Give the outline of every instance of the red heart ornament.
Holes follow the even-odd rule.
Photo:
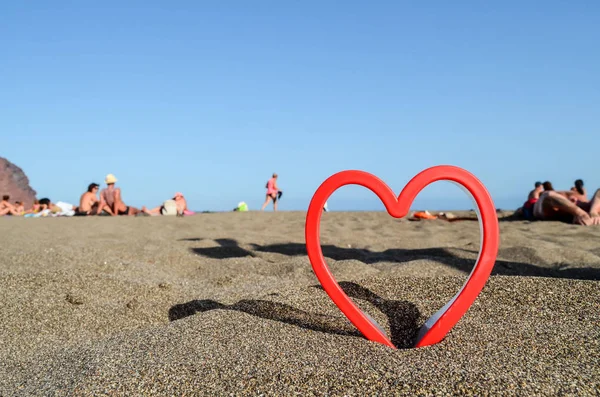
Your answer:
[[[442,180],[452,181],[465,189],[475,201],[480,226],[481,240],[479,255],[474,267],[465,283],[454,297],[424,323],[421,328],[415,347],[421,347],[435,344],[441,341],[468,310],[481,291],[488,279],[495,263],[499,245],[499,226],[494,204],[489,193],[481,181],[466,170],[453,166],[442,165],[429,168],[421,172],[411,179],[397,198],[392,190],[381,180],[375,176],[366,172],[353,170],[339,172],[326,179],[315,192],[308,209],[305,228],[305,237],[308,256],[316,275],[327,294],[343,313],[359,330],[368,339],[395,348],[380,326],[369,316],[361,311],[344,292],[334,278],[324,259],[320,243],[320,221],[325,203],[332,193],[340,187],[351,184],[360,185],[371,190],[380,198],[389,214],[396,218],[402,218],[407,215],[414,200],[418,193],[429,184]]]

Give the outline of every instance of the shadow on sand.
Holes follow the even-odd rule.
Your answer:
[[[350,321],[345,318],[341,312],[339,316],[332,316],[308,312],[285,304],[267,300],[241,300],[231,305],[225,305],[213,300],[194,300],[189,302],[172,306],[169,310],[169,321],[175,321],[199,313],[215,310],[233,310],[243,312],[261,318],[280,322],[319,332],[346,336],[363,337]],[[394,345],[399,348],[410,348],[414,346],[420,327],[418,323],[421,314],[413,303],[405,301],[386,300],[367,289],[355,283],[341,281],[340,285],[346,294],[351,297],[369,302],[386,315],[390,324],[391,340]]]
[[[380,252],[367,249],[344,248],[333,245],[322,245],[322,251],[324,256],[333,260],[357,260],[367,264],[373,264],[382,262],[403,263],[423,259],[434,261],[470,274],[476,259],[462,258],[451,251],[461,251],[476,257],[478,251],[455,248],[397,249],[388,249]],[[541,266],[523,262],[511,261],[497,259],[492,275],[545,277],[590,280],[600,280],[600,268],[589,267],[575,268],[567,268],[560,264]],[[295,243],[272,244],[266,245],[250,244],[251,249],[242,248],[235,239],[215,239],[221,246],[205,248],[189,248],[192,252],[205,257],[220,259],[227,258],[256,257],[258,253],[275,253],[290,256],[307,256],[305,244]],[[196,241],[201,239],[185,239],[189,241]]]

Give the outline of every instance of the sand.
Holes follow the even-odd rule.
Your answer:
[[[198,214],[188,217],[0,218],[0,285],[0,396],[124,395],[492,395],[600,395],[600,227],[589,228],[555,222],[501,221],[501,247],[492,277],[473,306],[440,344],[418,349],[412,348],[420,325],[458,291],[473,266],[479,246],[478,222],[419,221],[398,220],[377,212],[323,214],[321,237],[325,256],[338,281],[356,303],[380,323],[399,349],[392,349],[365,339],[335,306],[320,287],[304,250],[304,212]]]

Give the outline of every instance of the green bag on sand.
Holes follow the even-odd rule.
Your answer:
[[[247,212],[248,210],[248,205],[244,202],[240,202],[236,208],[235,207],[234,211]]]

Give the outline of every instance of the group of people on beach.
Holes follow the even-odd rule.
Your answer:
[[[26,209],[23,202],[18,200],[13,203],[10,202],[10,195],[3,195],[0,204],[0,216],[6,215],[21,216],[40,213],[45,211],[52,212],[59,212],[65,210],[61,206],[51,202],[49,198],[36,199],[31,209]]]
[[[172,215],[181,216],[194,213],[188,209],[186,200],[182,193],[178,192],[160,205],[150,209],[144,206],[140,209],[126,204],[123,200],[121,188],[116,186],[117,178],[112,174],[108,174],[105,178],[106,188],[101,190],[98,183],[90,183],[87,189],[80,197],[79,205],[75,206],[61,202],[54,203],[48,198],[36,200],[30,209],[26,209],[21,201],[10,202],[10,196],[4,195],[0,204],[0,215],[27,216],[43,216],[47,214],[66,214],[72,216],[92,216],[97,215],[114,216],[127,215],[125,216],[148,215],[152,216],[161,215]],[[273,201],[273,209],[277,212],[277,203],[283,193],[277,185],[278,174],[273,173],[271,178],[266,183],[266,198],[261,210],[265,209],[269,202]]]
[[[583,180],[577,179],[569,190],[559,191],[555,190],[550,181],[542,182],[535,182],[534,189],[529,192],[528,198],[522,207],[517,210],[517,215],[529,220],[552,220],[568,222],[587,226],[594,225],[600,225],[600,188],[589,199]]]
[[[188,209],[186,200],[182,193],[178,192],[171,198],[165,201],[160,205],[150,209],[144,206],[140,209],[125,204],[122,197],[121,188],[116,186],[117,178],[112,174],[108,174],[105,179],[106,187],[101,192],[98,183],[91,183],[88,187],[87,191],[81,195],[79,206],[75,208],[75,215],[105,215],[116,216],[123,215],[134,216],[141,213],[153,216],[156,215],[172,215],[183,216]]]
[[[0,204],[0,215],[27,216],[44,216],[48,214],[61,214],[73,216],[90,216],[97,215],[116,216],[123,215],[134,216],[140,214],[144,214],[152,216],[159,215],[173,215],[182,216],[187,213],[192,213],[188,210],[186,200],[182,193],[178,192],[171,198],[165,201],[160,205],[150,209],[144,206],[140,209],[128,205],[123,201],[121,188],[116,186],[117,178],[112,174],[108,174],[105,179],[106,187],[101,190],[98,183],[90,183],[87,189],[80,197],[79,205],[75,206],[61,202],[53,203],[50,199],[46,198],[35,200],[31,208],[26,210],[22,202],[10,203],[10,196],[4,195]]]

